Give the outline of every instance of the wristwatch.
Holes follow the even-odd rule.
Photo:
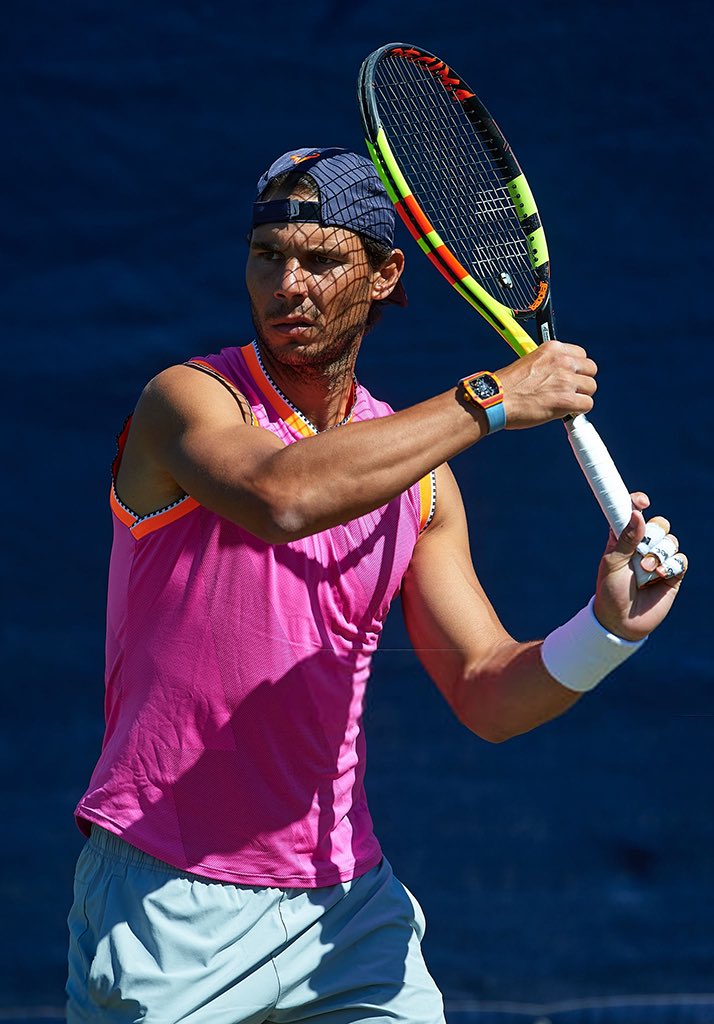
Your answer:
[[[482,371],[464,378],[459,383],[464,400],[480,406],[486,414],[488,423],[488,433],[492,433],[506,426],[506,415],[503,401],[504,397],[502,384],[496,374],[489,371]]]

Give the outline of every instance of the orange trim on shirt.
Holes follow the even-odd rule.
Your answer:
[[[131,529],[136,522],[137,518],[134,514],[128,511],[119,501],[116,495],[113,481],[110,490],[110,507],[115,516],[126,526]]]
[[[112,465],[112,480],[109,499],[111,511],[122,524],[127,527],[135,538],[139,539],[173,522],[199,507],[199,502],[188,495],[178,499],[166,508],[150,513],[145,516],[139,516],[122,503],[116,491],[116,478],[124,451],[132,419],[129,415],[117,439],[117,452]]]
[[[116,440],[116,452],[113,460],[111,469],[114,480],[118,472],[118,470],[123,454],[132,420],[132,413],[126,418],[123,426]]]
[[[237,390],[236,385],[223,374],[219,371],[208,361],[198,358],[193,358],[188,361],[188,365],[195,364],[202,366],[209,370],[213,373],[220,377],[230,385],[232,389]]]
[[[314,436],[315,432],[303,418],[297,414],[272,386],[270,382],[266,377],[259,363],[254,347],[250,344],[242,347],[241,351],[251,374],[258,389],[288,426],[304,437]]]
[[[117,495],[113,483],[110,492],[110,506],[113,513],[123,525],[127,527],[135,538],[139,539],[179,519],[201,505],[197,500],[187,495],[165,509],[139,517],[122,504]]]
[[[171,507],[138,520],[131,530],[134,537],[140,539],[153,532],[178,520],[200,506],[199,501],[187,495]]]
[[[318,432],[314,425],[310,424],[306,417],[297,412],[281,395],[271,381],[262,367],[253,344],[241,347],[247,368],[252,376],[254,384],[275,410],[288,427],[292,428],[303,437],[315,436]],[[347,424],[352,418],[356,397],[355,385],[353,381],[348,400],[349,414],[342,423]]]
[[[421,533],[429,524],[435,511],[436,498],[434,473],[432,472],[420,479],[419,484],[420,508],[420,517],[419,532]]]

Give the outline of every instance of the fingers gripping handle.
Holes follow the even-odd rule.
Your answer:
[[[609,452],[593,425],[581,414],[565,421],[570,443],[583,472],[614,534],[618,537],[629,522],[633,507],[629,492],[620,475]],[[633,564],[638,587],[644,586],[653,576],[640,568],[640,558],[636,555]]]

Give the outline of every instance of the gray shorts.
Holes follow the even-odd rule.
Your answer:
[[[67,1023],[122,1024],[141,1021],[150,1024],[258,1024],[262,1022],[313,1022],[317,1024],[444,1024],[443,1000],[425,965],[420,945],[426,922],[417,901],[394,876],[387,860],[356,880],[318,889],[282,889],[215,882],[173,869],[96,826],[77,862],[74,902],[68,920],[70,935]]]

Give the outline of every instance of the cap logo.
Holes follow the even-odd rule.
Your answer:
[[[289,157],[295,164],[318,157],[321,154],[317,151],[303,155],[297,154],[293,154]]]

